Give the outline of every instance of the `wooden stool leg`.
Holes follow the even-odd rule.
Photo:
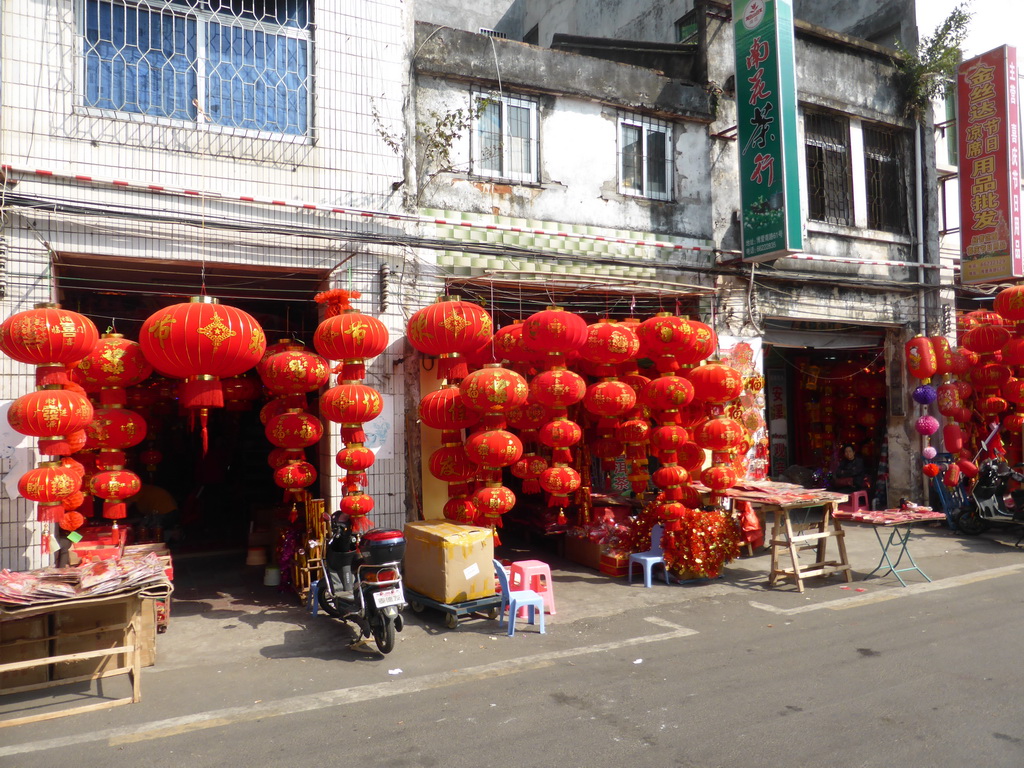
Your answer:
[[[773,522],[771,532],[771,537],[769,542],[771,549],[770,563],[769,584],[770,587],[776,584],[779,574],[779,549],[775,542],[778,540],[781,530],[779,515],[779,511],[773,511]]]
[[[789,550],[793,565],[793,573],[794,579],[798,588],[798,592],[803,593],[804,587],[799,561],[798,547],[794,539],[794,534],[790,517],[788,510],[783,510],[784,521]]]

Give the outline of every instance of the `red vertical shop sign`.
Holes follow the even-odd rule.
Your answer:
[[[963,284],[989,283],[1015,279],[1024,276],[1024,258],[1022,254],[1020,196],[1020,147],[1016,49],[1005,45],[965,62],[959,67],[957,87],[958,136],[960,151],[961,277]]]

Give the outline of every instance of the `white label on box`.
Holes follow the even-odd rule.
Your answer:
[[[480,573],[480,569],[478,563],[474,563],[464,569],[464,579],[469,580],[476,576]]]

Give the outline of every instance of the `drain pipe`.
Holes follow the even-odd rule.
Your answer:
[[[919,285],[924,286],[926,253],[925,248],[924,224],[923,181],[923,151],[921,135],[924,126],[919,122],[915,127],[914,137],[915,141],[915,222],[917,237],[917,261],[918,265],[917,276]],[[921,287],[918,293],[918,313],[919,333],[927,335],[925,305],[925,288]],[[927,505],[930,498],[929,478],[921,472],[922,497]],[[926,439],[922,434],[918,436],[918,455],[922,454]]]

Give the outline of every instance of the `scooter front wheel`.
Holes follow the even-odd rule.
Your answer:
[[[341,618],[342,614],[335,605],[332,598],[327,592],[327,585],[325,581],[320,580],[317,585],[317,592],[316,596],[319,607],[329,615],[335,618]]]
[[[982,518],[976,508],[963,508],[953,517],[953,521],[958,531],[969,536],[975,536],[981,534],[987,527],[987,521]]]
[[[373,636],[379,651],[384,654],[391,652],[394,648],[396,640],[396,632],[393,618],[386,615],[379,614],[374,621],[371,628]]]

